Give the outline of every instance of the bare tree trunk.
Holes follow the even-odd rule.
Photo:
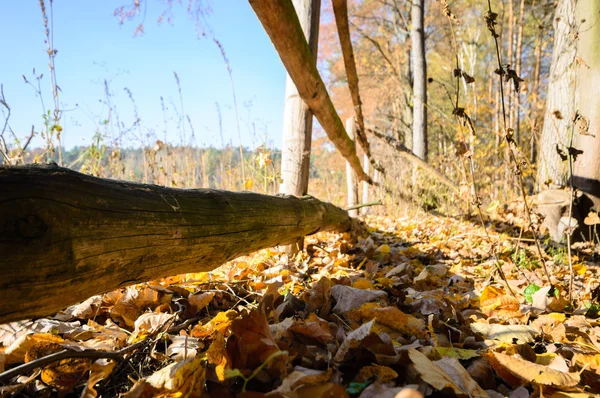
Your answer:
[[[412,25],[411,31],[413,76],[414,81],[413,86],[414,109],[413,114],[413,150],[414,154],[423,160],[427,161],[427,110],[426,106],[427,100],[427,74],[425,45],[424,26],[424,0],[413,0],[411,13]]]
[[[544,30],[544,26],[540,24],[534,52],[535,62],[531,93],[533,98],[531,107],[532,109],[532,116],[534,125],[532,131],[530,153],[530,163],[535,165],[537,157],[537,147],[540,140],[539,127],[539,114],[538,110],[539,92],[539,87],[541,64],[541,49]]]
[[[514,9],[514,0],[508,0],[508,28],[507,51],[507,61],[511,68],[514,68],[514,28],[515,24]],[[506,86],[508,95],[507,96],[508,127],[513,129],[513,107],[514,103],[513,100],[514,92],[510,86]]]
[[[264,248],[292,242],[303,236],[322,230],[347,230],[351,222],[346,211],[310,197],[299,198],[263,195],[249,192],[231,192],[207,189],[177,189],[96,178],[54,165],[34,166],[0,167],[0,302],[0,323],[51,313],[92,296],[132,284],[181,273],[210,271],[228,260]]]
[[[351,165],[347,161],[346,164],[347,190],[348,207],[354,206],[358,204],[358,186],[355,174]],[[355,135],[355,118],[351,117],[346,120],[346,129],[351,139],[353,139]],[[358,210],[354,209],[348,212],[351,217],[356,217],[358,214]]]
[[[364,182],[362,184],[362,199],[361,203],[365,204],[369,202],[369,190],[370,186],[368,183]],[[369,157],[365,154],[364,153],[363,160],[363,166],[365,173],[369,174],[369,161],[370,163]],[[362,214],[364,215],[368,213],[369,209],[368,207],[363,207],[361,211]],[[366,130],[365,133],[366,135]]]
[[[366,155],[375,168],[380,168],[372,156],[369,142],[366,135],[364,118],[362,110],[362,103],[359,90],[359,81],[351,39],[349,27],[347,0],[334,0],[332,1],[338,34],[340,42],[347,78],[355,113],[357,127],[355,141],[358,141]]]
[[[520,0],[520,5],[518,27],[516,44],[515,65],[515,71],[518,76],[521,76],[522,52],[523,31],[524,15],[524,6],[525,0]],[[517,90],[514,93],[514,120],[515,138],[518,145],[520,142],[520,94]]]
[[[554,22],[554,46],[551,64],[543,128],[539,148],[537,183],[540,188],[546,185],[564,186],[566,184],[567,164],[563,162],[557,152],[557,145],[563,148],[568,144],[568,134],[573,127],[572,122],[574,114],[574,94],[576,71],[574,66],[576,55],[576,43],[575,38],[577,30],[577,23],[574,19],[575,0],[559,0],[555,13]]]
[[[285,100],[283,122],[281,171],[282,182],[280,186],[280,193],[288,194],[300,197],[307,194],[308,188],[310,161],[313,115],[308,106],[300,97],[297,89],[291,77],[287,74],[286,83]],[[316,64],[318,48],[319,20],[321,0],[294,0],[294,6],[303,31],[307,39],[313,58],[313,64]],[[303,238],[296,242],[279,249],[293,255],[303,248]]]
[[[407,60],[404,72],[407,83],[407,88],[406,92],[403,96],[405,101],[405,105],[403,117],[405,125],[398,129],[398,132],[406,131],[406,134],[402,137],[398,136],[399,142],[404,142],[405,146],[412,151],[413,149],[413,129],[412,127],[414,122],[413,117],[413,112],[414,108],[412,99],[413,97],[413,88],[414,82],[412,70],[412,61],[411,50],[410,48],[406,50],[407,56]]]
[[[577,87],[576,105],[578,110],[579,117],[576,123],[577,138],[575,147],[583,151],[577,158],[574,165],[574,172],[573,183],[590,200],[596,211],[600,210],[600,98],[597,91],[600,86],[600,46],[598,42],[600,35],[600,2],[596,0],[578,0],[575,20],[578,25],[579,39],[577,53],[580,62],[576,63]],[[582,216],[587,216],[587,209],[580,209],[584,210]]]

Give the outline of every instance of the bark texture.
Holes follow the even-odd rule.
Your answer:
[[[348,208],[352,208],[358,204],[358,186],[355,174],[349,162],[346,162],[347,190],[347,202]],[[346,129],[351,139],[353,139],[355,135],[356,128],[355,117],[351,117],[346,120]],[[358,210],[353,209],[348,211],[351,217],[358,217]]]
[[[351,39],[349,25],[347,0],[333,0],[332,4],[341,47],[350,92],[355,112],[357,128],[356,133],[356,140],[361,146],[370,163],[377,169],[382,170],[380,165],[374,160],[372,156],[369,142],[366,135],[365,125],[359,88],[359,81]],[[365,165],[365,172],[368,173]]]
[[[411,56],[413,68],[413,101],[414,105],[413,110],[413,152],[416,156],[425,161],[427,160],[427,106],[427,74],[425,45],[424,26],[424,12],[425,0],[413,0],[411,12],[412,27],[411,32],[412,52]]]
[[[132,284],[181,273],[209,271],[229,260],[259,249],[294,242],[298,237],[324,230],[348,230],[351,222],[347,212],[332,205],[309,197],[302,198],[264,195],[247,192],[231,192],[207,189],[183,190],[96,178],[53,165],[42,166],[0,167],[0,323],[48,314],[97,294]]]
[[[368,183],[364,182],[362,184],[362,196],[361,203],[365,204],[369,202],[369,189],[370,187]],[[363,156],[363,166],[365,173],[369,174],[369,162],[370,162],[368,157],[365,153]],[[369,207],[363,207],[361,210],[361,214],[366,215],[369,211]]]
[[[557,144],[564,148],[568,145],[569,132],[572,131],[572,121],[574,114],[575,81],[576,73],[574,66],[576,50],[575,0],[559,0],[555,13],[554,22],[554,46],[551,64],[543,128],[539,148],[537,179],[538,187],[551,186],[565,186],[567,181],[567,163],[562,161],[557,152]]]
[[[274,45],[288,73],[296,85],[299,94],[309,107],[325,131],[328,137],[342,155],[351,165],[359,180],[372,182],[369,176],[363,171],[360,160],[357,155],[355,145],[346,132],[317,69],[312,55],[291,0],[248,0]]]
[[[576,140],[575,147],[583,151],[577,158],[574,165],[573,183],[590,200],[589,207],[593,206],[596,210],[600,210],[600,99],[598,92],[600,85],[600,0],[578,0],[575,21],[580,22],[577,54],[578,58],[575,64],[577,76],[577,110],[579,116],[575,122]],[[587,208],[581,209],[584,217],[587,215]]]
[[[279,192],[300,197],[307,194],[308,187],[312,134],[313,115],[307,104],[300,97],[298,91],[291,77],[287,75],[286,82],[282,139],[282,154],[281,173],[282,181]],[[305,36],[307,38],[312,56],[312,62],[315,66],[318,49],[319,24],[321,0],[294,0],[294,5],[301,26]],[[279,248],[289,254],[293,254],[303,247],[303,238],[296,243]]]

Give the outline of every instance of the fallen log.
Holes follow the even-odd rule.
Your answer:
[[[92,296],[132,284],[176,274],[209,271],[234,258],[260,249],[293,242],[302,236],[325,230],[348,230],[352,222],[346,211],[311,197],[272,196],[246,192],[231,192],[209,189],[177,189],[97,178],[53,165],[31,166],[0,167],[0,296],[0,323],[49,314]]]

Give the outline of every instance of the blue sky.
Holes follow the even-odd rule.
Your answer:
[[[124,88],[130,89],[136,102],[144,131],[154,131],[158,139],[164,139],[164,120],[159,96],[164,97],[168,112],[168,141],[179,143],[175,107],[179,112],[180,102],[173,72],[177,72],[181,81],[185,113],[190,116],[198,144],[220,146],[221,140],[215,102],[219,104],[222,112],[224,141],[237,145],[239,141],[229,76],[219,49],[211,39],[198,39],[195,22],[188,16],[184,6],[175,5],[173,23],[157,25],[157,19],[166,6],[163,0],[149,0],[146,16],[121,26],[113,13],[117,7],[130,4],[131,0],[54,0],[54,46],[58,51],[56,58],[57,81],[62,91],[60,95],[63,114],[63,141],[66,149],[76,145],[88,145],[100,122],[107,117],[107,108],[104,104],[104,79],[110,80],[110,88],[122,122],[128,127],[134,121],[133,106]],[[246,0],[211,0],[212,14],[207,18],[215,37],[223,44],[232,68],[238,107],[243,145],[259,146],[265,133],[276,146],[280,146],[285,80],[285,70],[269,39]],[[21,137],[26,136],[34,124],[38,132],[42,125],[42,108],[34,90],[23,82],[22,74],[34,82],[32,70],[43,74],[42,87],[46,108],[52,104],[47,55],[41,14],[38,0],[0,0],[0,48],[3,59],[0,63],[0,79],[6,99],[12,110],[10,122],[12,129]],[[134,37],[135,27],[144,20],[145,35]],[[136,145],[135,140],[128,139],[124,145]],[[33,144],[42,145],[40,138]]]

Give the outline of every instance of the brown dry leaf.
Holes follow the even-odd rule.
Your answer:
[[[147,309],[153,309],[163,303],[168,303],[171,299],[171,295],[159,293],[159,292],[143,285],[136,285],[128,287],[122,297],[118,299],[110,311],[112,317],[116,320],[122,320],[126,326],[133,327],[139,316]]]
[[[395,380],[398,376],[397,372],[390,368],[386,366],[381,366],[376,364],[372,364],[361,368],[358,375],[355,377],[355,381],[360,382],[364,382],[370,379],[374,378],[378,380],[382,383],[387,383]]]
[[[95,385],[101,381],[107,378],[111,373],[116,365],[116,362],[112,360],[103,358],[97,360],[91,365],[89,378],[83,391],[80,398],[94,398],[98,397],[98,393],[95,389]]]
[[[566,318],[565,314],[555,313],[540,315],[536,320],[531,323],[531,326],[537,329],[539,334],[546,336],[550,336],[553,342],[563,342],[566,338],[566,328],[563,322]]]
[[[33,321],[21,321],[13,322],[8,324],[0,325],[0,344],[6,347],[8,347],[21,337],[30,334],[43,334],[47,333],[55,335],[63,335],[67,338],[75,336],[79,336],[90,332],[90,328],[85,325],[82,326],[79,321],[65,322],[57,320],[43,318]]]
[[[322,384],[328,382],[331,378],[332,374],[332,370],[331,368],[325,371],[305,368],[300,366],[296,366],[293,371],[286,378],[282,380],[282,384],[274,391],[285,395],[289,394],[294,390],[301,386],[309,386]]]
[[[94,338],[87,340],[82,343],[85,347],[93,349],[113,350],[122,348],[126,344],[129,334],[122,329],[108,318],[105,325],[101,325],[91,320],[88,321],[88,326],[94,331]]]
[[[42,342],[62,343],[65,341],[61,337],[48,333],[41,333],[39,334],[32,334],[21,336],[8,347],[4,350],[6,364],[8,365],[19,362],[24,362],[26,354],[28,353],[35,344]]]
[[[197,313],[204,309],[213,299],[216,293],[213,292],[203,292],[205,293],[190,295],[188,298],[189,303],[194,313]]]
[[[159,313],[147,312],[138,317],[134,324],[135,328],[134,330],[134,334],[150,334],[158,330],[166,324],[169,320],[173,319],[175,315],[171,314]]]
[[[205,374],[206,370],[202,363],[203,359],[201,355],[187,360],[173,363],[156,372],[146,379],[142,379],[135,384],[128,393],[123,395],[124,398],[144,398],[149,397],[176,398],[180,397],[197,398],[205,396],[204,392]]]
[[[379,290],[365,290],[343,285],[336,285],[331,288],[332,295],[336,300],[336,306],[333,308],[333,312],[340,314],[345,314],[351,310],[359,307],[368,302],[374,301],[379,299],[383,299],[387,297],[387,293]]]
[[[476,322],[469,325],[473,331],[482,335],[487,339],[500,341],[505,343],[520,344],[533,342],[538,333],[537,327],[523,325],[511,325],[491,324],[480,322]]]
[[[504,289],[502,288],[496,287],[492,285],[487,285],[482,291],[480,297],[480,302],[483,303],[495,298],[505,295]]]
[[[308,385],[302,386],[295,390],[290,394],[290,398],[347,398],[348,396],[343,386],[337,384],[331,383],[323,383],[325,384],[312,385]]]
[[[454,381],[457,384],[471,397],[487,397],[488,395],[461,364],[457,358],[446,357],[433,362],[447,373]]]
[[[497,386],[494,371],[492,367],[486,359],[480,358],[470,363],[468,367],[467,366],[467,371],[472,378],[485,390],[495,390]]]
[[[311,313],[306,321],[299,320],[291,325],[290,330],[298,335],[301,335],[316,340],[320,343],[325,344],[333,342],[333,337],[329,329],[328,323],[313,313]]]
[[[539,365],[525,360],[517,356],[511,356],[495,352],[490,353],[490,362],[496,371],[501,377],[508,372],[513,376],[528,382],[550,386],[567,387],[571,387],[576,385],[580,382],[580,377],[579,373],[562,372],[543,365]]]
[[[103,300],[102,296],[97,295],[91,297],[84,301],[78,304],[69,307],[55,315],[54,319],[61,321],[68,321],[74,319],[88,319],[98,315],[101,313],[101,307]]]
[[[73,387],[79,382],[91,366],[91,359],[87,358],[68,358],[53,363],[43,368],[41,374],[41,378],[44,383],[55,388],[63,394],[72,391]],[[25,356],[25,362],[29,362],[63,350],[64,346],[56,342],[44,341],[40,341],[32,345]]]
[[[590,355],[586,354],[576,353],[572,359],[573,362],[578,364],[582,367],[587,367],[594,370],[600,370],[600,354],[596,354]]]
[[[167,356],[171,357],[174,361],[180,361],[195,357],[199,350],[204,348],[204,344],[200,342],[198,338],[192,337],[185,335],[177,335],[175,336],[169,336],[172,342],[168,347],[166,352]]]
[[[378,381],[375,381],[362,391],[359,398],[423,398],[423,396],[420,392],[415,389],[419,386],[414,387],[416,388],[402,387],[392,387],[383,384]]]
[[[280,351],[278,346],[274,339],[268,324],[264,311],[264,306],[261,304],[258,308],[234,320],[231,325],[231,335],[227,342],[227,353],[232,362],[232,368],[238,369],[243,373],[250,372],[261,365],[273,354]],[[287,355],[280,355],[271,361],[264,368],[271,377],[278,378],[285,375],[287,359]]]
[[[334,361],[338,363],[342,362],[351,349],[358,347],[365,338],[371,334],[374,325],[374,321],[371,321],[364,324],[358,328],[348,334],[338,349],[334,358]]]
[[[308,295],[306,309],[306,313],[315,313],[321,317],[324,317],[328,315],[331,309],[331,282],[327,277],[322,277],[312,288]]]
[[[231,310],[226,311],[219,313],[205,325],[198,324],[191,330],[190,335],[202,339],[211,336],[215,333],[223,333],[228,330],[230,326],[233,321],[238,315],[237,311]]]
[[[212,343],[206,353],[208,362],[208,364],[215,366],[215,372],[219,381],[223,381],[226,380],[225,371],[231,369],[230,362],[231,362],[227,354],[225,342],[225,338],[223,333],[216,333]]]
[[[423,380],[437,390],[451,389],[457,396],[466,396],[473,397],[488,398],[489,396],[469,375],[459,362],[454,358],[446,358],[442,360],[443,362],[438,361],[434,362],[428,359],[425,355],[414,349],[410,349],[408,354],[417,371]],[[445,368],[452,368],[452,376],[446,372]],[[438,363],[442,364],[444,368],[440,367]]]
[[[517,316],[521,316],[519,299],[513,296],[509,295],[503,295],[485,301],[480,303],[480,308],[483,313],[488,316],[497,316],[501,318],[511,318]]]
[[[360,307],[357,311],[361,318],[364,322],[369,321],[374,319],[378,324],[386,326],[396,331],[406,335],[422,337],[426,336],[427,334],[425,321],[404,313],[395,307],[381,307],[376,303],[366,303]]]

